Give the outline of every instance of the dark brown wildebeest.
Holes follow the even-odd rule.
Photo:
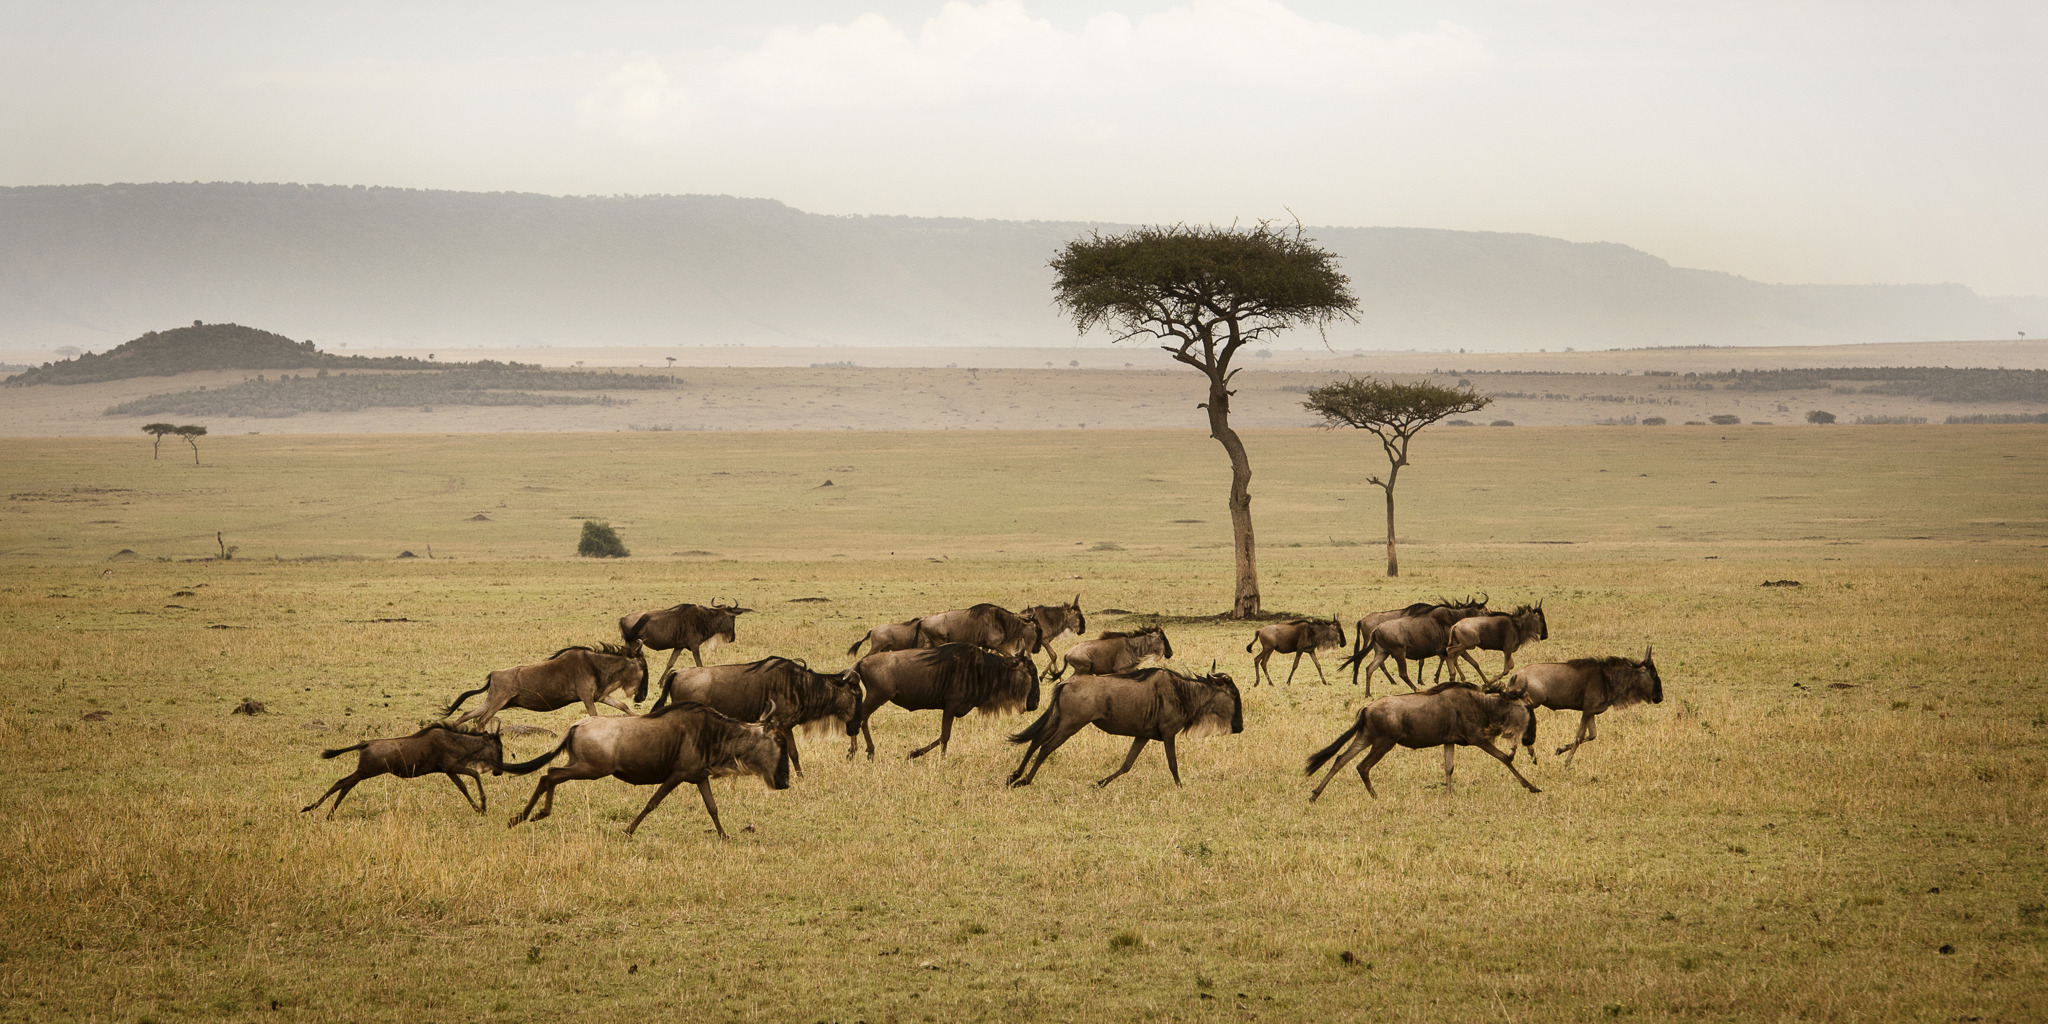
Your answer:
[[[430,774],[446,774],[478,813],[485,813],[487,800],[477,768],[486,769],[497,775],[502,773],[502,741],[497,733],[436,723],[406,737],[369,740],[346,747],[323,751],[322,758],[331,759],[350,751],[361,751],[355,771],[335,782],[322,797],[302,809],[302,813],[316,809],[330,794],[335,798],[327,816],[330,821],[342,801],[357,783],[386,773],[409,779]],[[465,774],[477,782],[477,796],[473,799],[461,779]]]
[[[1078,674],[1106,675],[1134,670],[1146,657],[1156,656],[1168,660],[1174,657],[1170,641],[1159,626],[1147,626],[1135,631],[1123,632],[1106,631],[1094,640],[1085,640],[1069,648],[1064,657],[1064,671],[1070,670]]]
[[[1548,638],[1546,618],[1540,600],[1535,606],[1521,605],[1509,612],[1487,614],[1464,619],[1451,626],[1448,647],[1444,656],[1454,679],[1462,679],[1461,659],[1472,666],[1483,682],[1491,682],[1470,652],[1475,649],[1501,651],[1504,655],[1503,675],[1513,670],[1513,654],[1526,644]]]
[[[1431,657],[1442,658],[1447,641],[1449,627],[1461,619],[1486,613],[1487,596],[1482,595],[1478,600],[1419,602],[1403,608],[1374,613],[1358,620],[1353,653],[1339,667],[1350,666],[1353,673],[1353,683],[1357,685],[1360,667],[1370,653],[1375,655],[1374,663],[1393,683],[1394,675],[1385,670],[1384,663],[1390,656],[1412,691],[1417,687],[1408,678],[1406,664],[1408,660],[1422,661]],[[1372,651],[1372,638],[1377,627],[1394,623],[1378,652]],[[1366,689],[1369,696],[1371,669],[1367,669]],[[1423,620],[1439,628],[1435,629],[1416,620]],[[1440,659],[1437,675],[1443,671]]]
[[[870,644],[870,653],[912,649],[919,646],[920,618],[912,618],[899,623],[893,623],[876,626],[849,647],[846,653],[850,655],[857,653],[862,643]]]
[[[942,725],[938,739],[909,753],[908,758],[918,758],[935,747],[944,755],[954,719],[977,710],[987,714],[1018,710],[1035,711],[1039,702],[1039,675],[1035,661],[1027,656],[1013,656],[992,652],[971,644],[949,643],[938,647],[872,654],[860,660],[854,668],[866,690],[850,734],[860,733],[850,741],[848,757],[853,757],[861,738],[865,738],[868,756],[873,759],[875,747],[867,720],[882,703],[892,703],[908,711],[942,710]]]
[[[1596,716],[1605,711],[1646,701],[1655,704],[1663,700],[1660,676],[1653,661],[1652,650],[1646,646],[1645,657],[1638,662],[1621,656],[1574,659],[1566,662],[1531,664],[1509,674],[1503,683],[1502,693],[1535,706],[1562,711],[1581,711],[1582,719],[1573,743],[1557,748],[1556,753],[1567,755],[1565,764],[1568,768],[1579,746],[1596,738]],[[1534,760],[1534,726],[1523,741]]]
[[[1038,653],[1044,646],[1045,634],[1036,621],[990,603],[981,603],[966,609],[958,609],[926,616],[918,622],[919,646],[935,648],[947,643],[965,643],[1012,656],[1026,656]]]
[[[1294,657],[1287,682],[1291,684],[1291,679],[1303,654],[1308,654],[1325,686],[1327,681],[1315,652],[1320,648],[1341,647],[1347,642],[1338,617],[1334,615],[1329,621],[1306,619],[1268,625],[1259,629],[1245,650],[1250,653],[1255,646],[1262,648],[1254,659],[1254,686],[1259,685],[1259,676],[1263,673],[1268,684],[1273,681],[1266,663],[1274,653],[1293,653]]]
[[[736,604],[720,605],[715,602],[709,607],[687,603],[664,609],[632,613],[621,617],[619,627],[622,638],[628,645],[637,642],[650,650],[671,650],[671,656],[659,677],[664,677],[674,666],[683,649],[690,652],[696,665],[703,666],[700,648],[708,643],[712,650],[735,641],[736,616],[751,611]]]
[[[1521,700],[1485,692],[1467,683],[1446,682],[1423,692],[1382,697],[1361,708],[1352,727],[1308,759],[1304,773],[1311,776],[1335,755],[1336,759],[1329,772],[1310,795],[1313,803],[1338,771],[1362,751],[1371,750],[1357,769],[1370,795],[1376,798],[1369,776],[1370,769],[1396,745],[1417,749],[1443,745],[1447,789],[1453,773],[1455,746],[1473,745],[1499,759],[1530,792],[1541,792],[1514,767],[1511,754],[1501,752],[1492,742],[1501,735],[1518,735],[1525,744],[1534,740],[1533,711]],[[1351,745],[1337,756],[1347,742]]]
[[[1371,632],[1372,628],[1386,621],[1416,615],[1430,615],[1446,627],[1461,618],[1485,613],[1488,596],[1483,594],[1476,601],[1468,597],[1460,602],[1448,602],[1440,598],[1434,602],[1418,602],[1404,607],[1370,614],[1356,621],[1356,635],[1362,639]]]
[[[537,711],[553,711],[580,702],[586,706],[587,713],[594,716],[597,701],[631,714],[627,705],[610,695],[615,691],[632,690],[635,703],[645,699],[648,682],[648,667],[639,643],[624,645],[572,646],[561,649],[542,663],[489,672],[484,686],[460,694],[442,714],[453,714],[468,697],[488,692],[484,705],[465,714],[454,725],[475,720],[478,726],[486,725],[501,710],[508,707]]]
[[[860,694],[859,680],[851,668],[837,674],[813,671],[800,661],[774,656],[753,663],[685,668],[667,676],[655,705],[657,711],[670,700],[700,702],[729,716],[750,722],[772,707],[774,712],[767,721],[789,749],[793,768],[801,775],[800,757],[795,742],[795,729],[806,728],[823,731],[835,724],[842,735],[858,711]]]
[[[1011,742],[1030,744],[1008,782],[1014,787],[1029,785],[1048,757],[1078,731],[1091,724],[1111,735],[1134,737],[1121,768],[1096,783],[1098,789],[1129,771],[1148,742],[1156,740],[1164,745],[1166,764],[1173,781],[1179,787],[1176,742],[1181,735],[1196,737],[1225,732],[1236,734],[1243,730],[1242,700],[1232,678],[1221,673],[1189,678],[1166,668],[1111,674],[1078,676],[1055,687],[1044,716],[1011,737]]]
[[[508,826],[548,817],[555,787],[565,781],[613,776],[633,785],[659,785],[659,789],[625,831],[629,835],[680,783],[695,783],[720,839],[725,837],[709,782],[714,778],[745,774],[757,775],[772,789],[787,789],[790,765],[787,748],[767,721],[743,722],[696,702],[680,702],[643,716],[589,718],[573,723],[557,747],[534,760],[505,766],[504,771],[517,775],[532,773],[566,750],[572,758],[567,765],[547,771],[523,810],[510,819]],[[544,794],[548,798],[536,815],[533,810]]]

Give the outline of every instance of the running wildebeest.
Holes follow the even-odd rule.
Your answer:
[[[958,609],[926,616],[919,621],[919,646],[937,647],[947,643],[965,643],[1012,656],[1026,656],[1037,653],[1044,647],[1045,633],[1036,621],[990,603],[981,603],[966,609]]]
[[[1040,629],[1040,639],[1048,658],[1048,670],[1056,668],[1060,658],[1051,648],[1052,641],[1070,633],[1077,637],[1085,637],[1087,619],[1078,604],[1078,592],[1070,602],[1063,604],[1028,606],[1019,615],[1036,623]]]
[[[710,607],[687,603],[664,609],[631,613],[620,618],[619,627],[622,638],[628,645],[637,642],[650,650],[670,650],[671,656],[659,677],[664,677],[674,666],[682,650],[689,650],[697,667],[703,665],[700,649],[708,643],[714,652],[718,646],[735,642],[736,616],[752,611],[734,604],[720,605],[715,600]]]
[[[1502,676],[1513,670],[1513,656],[1517,650],[1529,643],[1548,639],[1546,618],[1540,600],[1535,606],[1522,605],[1509,612],[1487,614],[1464,619],[1451,626],[1448,647],[1444,656],[1454,678],[1462,679],[1461,658],[1479,674],[1482,682],[1491,682],[1470,652],[1475,649],[1501,651],[1505,655]]]
[[[870,760],[876,751],[867,719],[885,701],[909,711],[942,710],[942,725],[938,739],[908,754],[915,759],[936,747],[944,755],[954,719],[977,709],[985,714],[1019,710],[1036,711],[1039,701],[1039,675],[1035,661],[1027,656],[1012,656],[991,652],[971,644],[949,643],[938,647],[872,654],[860,660],[854,667],[866,691],[849,734],[860,733],[849,742],[848,758],[852,758],[863,736]]]
[[[746,774],[759,775],[770,789],[787,789],[790,766],[787,748],[768,722],[769,714],[754,722],[741,721],[696,702],[680,702],[642,716],[591,717],[574,723],[556,748],[533,760],[505,766],[504,771],[517,775],[531,774],[567,750],[571,762],[546,772],[524,809],[509,820],[509,826],[550,816],[555,787],[565,781],[613,776],[633,785],[660,786],[625,832],[628,836],[680,783],[695,783],[719,838],[726,838],[709,782],[714,778]],[[547,800],[536,815],[532,810],[545,794]]]
[[[1660,676],[1653,661],[1652,650],[1648,646],[1640,662],[1618,656],[1574,659],[1566,662],[1530,664],[1508,675],[1501,688],[1504,695],[1527,701],[1533,706],[1562,711],[1581,711],[1582,719],[1573,743],[1557,748],[1556,753],[1567,755],[1565,764],[1568,768],[1579,746],[1596,738],[1596,716],[1605,711],[1644,702],[1661,703],[1663,699]],[[1523,741],[1534,760],[1534,725]]]
[[[484,705],[463,715],[454,725],[474,721],[480,726],[487,724],[501,710],[508,707],[547,712],[582,702],[590,715],[596,715],[595,704],[600,701],[630,715],[630,708],[610,694],[631,689],[636,703],[645,699],[648,682],[648,668],[640,644],[572,646],[560,650],[541,663],[489,672],[484,686],[458,695],[442,714],[452,715],[468,697],[488,692]]]
[[[821,731],[837,724],[843,735],[858,711],[860,695],[858,679],[851,667],[839,674],[813,671],[804,662],[771,656],[753,663],[685,668],[666,677],[654,707],[657,711],[670,700],[700,702],[738,720],[752,721],[772,707],[775,712],[767,721],[789,749],[793,769],[802,774],[800,758],[795,742],[795,729],[806,727]]]
[[[1105,675],[1133,670],[1147,657],[1156,656],[1169,661],[1174,656],[1170,641],[1159,626],[1148,626],[1131,632],[1104,631],[1096,640],[1085,640],[1069,648],[1064,657],[1064,671],[1070,670],[1078,674]]]
[[[1370,795],[1376,798],[1369,776],[1370,769],[1396,745],[1417,749],[1443,745],[1447,790],[1452,777],[1456,745],[1476,746],[1500,760],[1531,793],[1541,792],[1514,767],[1511,756],[1492,744],[1501,735],[1519,735],[1523,743],[1534,742],[1533,711],[1521,700],[1485,692],[1467,683],[1447,682],[1418,693],[1389,695],[1361,707],[1352,726],[1326,747],[1309,757],[1304,773],[1312,777],[1322,764],[1336,758],[1328,773],[1309,797],[1313,803],[1341,768],[1369,746],[1370,752],[1357,769]]]
[[[871,653],[911,649],[919,646],[920,618],[912,618],[901,622],[876,626],[849,647],[846,653],[850,655],[857,653],[862,643],[869,643]]]
[[[328,760],[350,751],[361,751],[355,771],[335,782],[322,797],[302,809],[302,813],[316,809],[330,795],[335,797],[326,819],[330,820],[344,798],[359,782],[388,773],[408,779],[430,774],[446,774],[478,813],[485,813],[487,800],[477,768],[488,769],[495,775],[503,772],[501,739],[498,734],[436,722],[407,737],[369,740],[341,748],[322,751],[321,757]],[[477,796],[473,799],[461,779],[465,774],[477,782]]]
[[[1046,712],[1031,725],[1011,737],[1012,743],[1028,743],[1023,758],[1008,780],[1012,787],[1029,786],[1048,757],[1083,727],[1092,724],[1108,734],[1135,738],[1121,767],[1095,784],[1100,788],[1129,771],[1148,742],[1156,740],[1164,745],[1166,764],[1173,781],[1179,787],[1176,742],[1181,735],[1196,737],[1225,732],[1235,734],[1243,731],[1242,699],[1231,677],[1219,673],[1189,678],[1167,668],[1110,674],[1078,676],[1055,687]]]
[[[1267,664],[1273,653],[1293,653],[1294,657],[1287,682],[1291,682],[1303,654],[1308,654],[1325,686],[1327,681],[1315,652],[1325,647],[1341,647],[1347,642],[1338,617],[1334,615],[1329,621],[1306,619],[1268,625],[1259,629],[1245,650],[1250,653],[1255,646],[1262,647],[1254,659],[1254,686],[1258,685],[1261,672],[1268,683],[1273,682]]]
[[[1442,659],[1447,643],[1449,628],[1458,620],[1486,613],[1487,596],[1483,595],[1476,602],[1468,597],[1462,602],[1419,602],[1403,608],[1374,613],[1358,620],[1353,653],[1339,667],[1351,666],[1354,684],[1358,684],[1360,667],[1369,653],[1375,655],[1373,664],[1381,669],[1392,685],[1394,674],[1385,670],[1385,662],[1390,656],[1411,690],[1418,688],[1408,678],[1406,664],[1408,660],[1423,661],[1431,657],[1439,658],[1438,675],[1442,672]],[[1390,629],[1379,651],[1373,651],[1372,640],[1377,627],[1396,623]],[[1371,669],[1367,669],[1366,689],[1370,696]]]

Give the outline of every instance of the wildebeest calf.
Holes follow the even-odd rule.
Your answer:
[[[1304,652],[1309,656],[1322,682],[1328,684],[1315,652],[1319,648],[1341,647],[1347,642],[1339,618],[1334,615],[1329,621],[1305,619],[1273,624],[1260,628],[1245,649],[1249,653],[1256,647],[1261,648],[1254,659],[1254,686],[1258,685],[1259,675],[1263,673],[1267,682],[1273,682],[1267,662],[1275,652],[1295,654],[1287,680],[1289,684]]]
[[[1081,674],[1103,675],[1131,671],[1148,657],[1156,656],[1168,660],[1174,658],[1171,643],[1159,626],[1149,626],[1130,632],[1107,631],[1094,640],[1085,640],[1069,648],[1064,657],[1066,670]]]
[[[406,737],[369,740],[346,747],[323,751],[322,758],[331,759],[350,751],[361,751],[355,771],[335,782],[322,797],[302,809],[302,813],[315,809],[331,795],[335,798],[327,816],[330,821],[342,801],[357,783],[386,773],[409,779],[430,774],[446,774],[478,813],[486,812],[485,794],[477,768],[489,769],[495,776],[503,771],[500,735],[437,723]],[[473,799],[461,779],[465,774],[477,782],[477,796]]]
[[[1525,743],[1533,741],[1534,720],[1531,710],[1520,700],[1485,692],[1467,683],[1446,682],[1423,692],[1382,697],[1361,708],[1352,727],[1308,759],[1304,774],[1313,775],[1323,764],[1337,757],[1329,772],[1310,795],[1313,803],[1341,768],[1369,746],[1370,752],[1357,769],[1370,795],[1376,798],[1369,776],[1370,769],[1396,745],[1417,749],[1441,745],[1444,749],[1446,784],[1448,788],[1454,767],[1454,752],[1457,745],[1475,746],[1499,759],[1530,792],[1541,792],[1514,767],[1511,757],[1492,744],[1501,735],[1519,735]]]

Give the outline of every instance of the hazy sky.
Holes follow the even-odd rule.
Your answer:
[[[1250,220],[1293,213],[1309,224],[1400,225],[1525,232],[1634,245],[1673,261],[1778,282],[1961,282],[1989,295],[2048,293],[2048,3],[1575,0],[1343,3],[1326,0],[1038,0],[701,3],[136,2],[0,0],[0,184],[194,180],[289,181],[555,193],[719,193],[777,198],[807,211],[1144,222]]]

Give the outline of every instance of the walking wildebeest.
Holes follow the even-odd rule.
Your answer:
[[[907,755],[914,759],[937,747],[944,755],[954,719],[977,709],[985,714],[1017,710],[1036,711],[1039,701],[1039,672],[1031,657],[998,654],[970,644],[949,643],[938,647],[872,654],[860,660],[854,668],[866,690],[850,734],[860,733],[849,742],[848,759],[853,757],[861,738],[865,737],[868,756],[873,759],[875,747],[867,719],[885,701],[909,711],[942,710],[942,723],[939,738]]]
[[[1106,675],[1134,670],[1146,657],[1155,656],[1168,660],[1174,657],[1170,641],[1159,626],[1148,626],[1131,632],[1104,631],[1096,640],[1085,640],[1069,648],[1064,657],[1064,671],[1070,670],[1078,674]]]
[[[1534,742],[1534,721],[1532,709],[1518,699],[1485,692],[1467,683],[1447,682],[1418,693],[1387,695],[1361,708],[1352,727],[1308,759],[1304,774],[1311,776],[1335,755],[1336,759],[1329,772],[1310,795],[1313,803],[1338,771],[1362,751],[1371,750],[1357,769],[1370,795],[1376,798],[1369,776],[1370,769],[1395,745],[1418,749],[1443,745],[1447,790],[1454,770],[1454,752],[1457,745],[1476,746],[1500,760],[1530,792],[1541,792],[1514,767],[1511,754],[1502,753],[1492,742],[1498,736],[1518,734],[1524,743]],[[1350,746],[1337,756],[1348,741]]]
[[[772,656],[754,663],[686,668],[667,676],[654,706],[657,711],[670,700],[700,702],[738,720],[752,721],[772,707],[775,712],[767,721],[788,748],[793,768],[801,775],[800,757],[795,742],[796,728],[828,729],[827,723],[836,723],[844,733],[859,708],[860,686],[852,668],[838,674],[813,671],[801,661]]]
[[[958,609],[926,616],[919,621],[919,646],[936,647],[948,643],[965,643],[1012,656],[1027,656],[1041,651],[1046,636],[1036,621],[990,603],[981,603],[966,609]]]
[[[478,726],[486,725],[500,710],[510,707],[536,711],[554,711],[581,701],[590,715],[596,716],[595,704],[599,701],[630,714],[630,709],[610,694],[631,689],[636,703],[645,699],[648,681],[647,663],[639,643],[625,645],[571,646],[560,650],[541,663],[489,672],[484,686],[458,695],[442,714],[452,715],[469,696],[489,692],[483,706],[465,714],[454,725],[475,720]]]
[[[876,626],[849,647],[846,653],[850,655],[857,653],[862,643],[869,643],[871,653],[911,649],[919,646],[919,629],[921,618],[912,618],[901,622]]]
[[[664,609],[631,613],[620,618],[619,627],[622,638],[628,645],[637,642],[650,650],[670,650],[671,656],[658,678],[665,677],[674,666],[682,650],[689,650],[697,667],[704,665],[699,648],[708,643],[714,652],[719,645],[734,643],[736,635],[736,616],[751,611],[736,604],[720,605],[715,601],[709,607],[687,603]]]
[[[1503,675],[1513,670],[1513,654],[1526,644],[1548,638],[1546,618],[1540,600],[1535,606],[1522,605],[1509,612],[1487,614],[1464,619],[1451,626],[1448,647],[1444,656],[1454,678],[1462,679],[1461,658],[1479,674],[1482,682],[1491,682],[1470,652],[1474,649],[1502,651],[1504,655]]]
[[[1413,615],[1430,615],[1447,627],[1459,618],[1485,613],[1488,596],[1483,594],[1476,602],[1469,597],[1459,603],[1448,602],[1440,598],[1434,602],[1417,602],[1405,607],[1372,613],[1356,621],[1356,634],[1361,638],[1370,632],[1373,627],[1387,621]]]
[[[1029,727],[1011,736],[1011,742],[1030,744],[1008,782],[1014,787],[1029,785],[1052,752],[1090,723],[1110,735],[1135,737],[1121,768],[1096,783],[1098,789],[1129,771],[1148,742],[1156,740],[1164,745],[1166,764],[1173,781],[1179,787],[1176,742],[1181,735],[1202,736],[1227,731],[1235,735],[1243,730],[1242,700],[1231,677],[1219,673],[1189,678],[1167,668],[1110,674],[1078,676],[1054,688],[1047,711]]]
[[[532,773],[566,750],[572,758],[567,765],[547,771],[523,810],[509,820],[508,826],[549,817],[555,787],[565,781],[613,776],[633,785],[661,786],[625,831],[628,836],[680,783],[695,783],[720,838],[726,838],[709,783],[714,778],[745,774],[759,775],[770,789],[787,789],[790,765],[787,746],[767,723],[768,715],[755,722],[741,721],[696,702],[680,702],[642,716],[591,717],[574,723],[556,748],[533,760],[505,766],[504,771],[517,775]],[[547,800],[536,815],[532,810],[545,794]]]
[[[1385,659],[1392,657],[1403,681],[1413,690],[1418,687],[1407,676],[1406,661],[1423,661],[1431,657],[1440,658],[1437,675],[1443,673],[1441,663],[1450,627],[1459,620],[1486,612],[1486,594],[1478,600],[1419,602],[1403,608],[1374,613],[1358,620],[1353,653],[1339,667],[1351,666],[1354,685],[1358,683],[1360,666],[1372,650],[1372,637],[1378,626],[1400,623],[1392,628],[1374,662],[1392,683],[1395,677],[1384,669]],[[1367,669],[1366,690],[1370,696],[1370,669]],[[1421,624],[1418,619],[1433,623],[1438,629]],[[1444,639],[1437,638],[1440,630]]]
[[[407,737],[369,740],[341,748],[322,751],[321,757],[328,760],[350,751],[361,751],[355,771],[335,782],[320,798],[302,809],[302,813],[315,809],[330,795],[335,797],[327,817],[330,821],[341,802],[357,783],[386,773],[409,779],[434,773],[446,774],[478,813],[485,813],[487,800],[477,768],[489,769],[494,775],[502,773],[502,743],[498,734],[436,722]],[[464,774],[477,782],[477,797],[472,799],[461,778]]]
[[[1556,754],[1567,754],[1565,764],[1568,768],[1579,746],[1596,738],[1596,716],[1605,711],[1647,701],[1654,704],[1663,700],[1660,676],[1653,661],[1652,650],[1648,646],[1640,662],[1618,656],[1576,659],[1559,663],[1539,663],[1525,666],[1508,675],[1502,685],[1502,694],[1529,702],[1532,706],[1562,711],[1578,710],[1583,714],[1574,742],[1556,749]],[[1534,760],[1534,725],[1523,741]]]
[[[1040,639],[1048,658],[1048,672],[1059,665],[1059,657],[1050,646],[1052,641],[1070,633],[1078,638],[1085,637],[1087,619],[1078,604],[1078,592],[1070,602],[1063,604],[1027,606],[1019,615],[1036,623],[1040,629]]]
[[[1259,629],[1245,650],[1250,653],[1256,645],[1262,648],[1254,659],[1255,677],[1253,686],[1257,686],[1261,672],[1268,683],[1273,682],[1267,664],[1273,653],[1293,653],[1294,657],[1287,682],[1291,684],[1291,679],[1303,654],[1308,654],[1325,686],[1327,681],[1315,652],[1321,648],[1342,646],[1347,642],[1338,617],[1334,615],[1329,621],[1306,619],[1268,625]]]

